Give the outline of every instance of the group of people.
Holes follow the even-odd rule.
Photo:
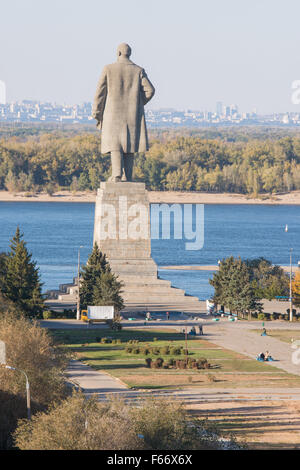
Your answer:
[[[197,335],[197,332],[195,326],[193,326],[190,331],[189,334],[192,335]],[[198,327],[198,333],[199,335],[203,335],[203,327],[204,326],[200,325]]]
[[[258,356],[258,358],[257,359],[261,361],[268,361],[273,360],[273,359],[269,351],[266,351],[266,353],[261,352]]]

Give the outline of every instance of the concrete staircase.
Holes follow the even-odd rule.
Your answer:
[[[155,308],[161,310],[189,310],[195,312],[199,312],[203,309],[203,305],[197,297],[190,296],[186,295],[184,290],[178,288],[172,287],[170,281],[159,279],[157,273],[157,266],[152,258],[147,258],[137,259],[135,258],[126,260],[114,259],[109,260],[113,272],[118,275],[124,284],[123,292],[123,296],[126,307],[147,309],[148,308]]]
[[[118,275],[124,284],[122,295],[125,303],[126,309],[133,310],[155,310],[186,311],[196,313],[203,311],[203,303],[196,297],[186,295],[184,290],[177,288],[171,286],[171,282],[167,280],[162,280],[157,277],[157,267],[155,263],[152,259],[146,259],[136,260],[128,260],[124,262],[117,260],[111,260],[110,262],[113,272]],[[48,303],[52,301],[69,304],[76,304],[78,288],[77,283],[77,278],[73,278],[73,283],[68,283],[59,285],[59,290],[52,290],[47,292]]]

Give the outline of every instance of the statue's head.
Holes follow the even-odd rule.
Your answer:
[[[129,58],[131,54],[131,49],[129,45],[125,43],[123,43],[119,45],[117,51],[117,57],[124,56],[128,58]]]

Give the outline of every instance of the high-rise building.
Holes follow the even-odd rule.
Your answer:
[[[0,104],[5,105],[6,103],[6,86],[5,82],[0,80]]]
[[[219,116],[223,115],[222,114],[223,109],[223,105],[221,101],[218,101],[216,104],[216,114]]]

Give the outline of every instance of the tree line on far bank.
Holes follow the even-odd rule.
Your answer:
[[[145,181],[148,189],[153,190],[232,192],[253,195],[300,190],[300,139],[299,132],[267,131],[240,130],[228,132],[215,130],[210,132],[151,130],[150,149],[146,154],[135,155],[135,181]],[[110,173],[110,157],[100,154],[100,139],[99,134],[89,132],[73,133],[52,132],[48,130],[44,132],[26,133],[0,139],[0,188],[13,192],[21,191],[30,192],[46,191],[50,194],[60,189],[89,191],[98,189],[100,181],[106,180]]]

